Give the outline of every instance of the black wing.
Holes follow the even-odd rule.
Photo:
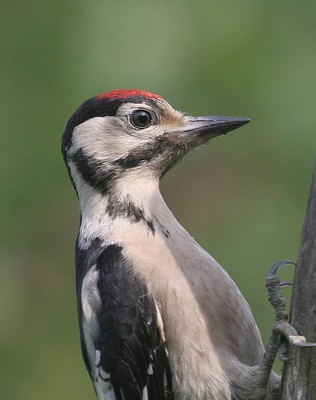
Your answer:
[[[95,351],[98,355],[97,367],[100,372],[98,377],[93,379],[96,390],[101,400],[103,390],[111,390],[111,396],[117,400],[169,400],[173,399],[171,387],[171,375],[165,347],[157,323],[157,309],[152,295],[148,293],[148,288],[144,280],[136,275],[123,257],[121,247],[114,245],[110,245],[98,257],[96,267],[98,274],[97,288],[100,303],[96,314],[100,330],[94,340]],[[84,354],[88,351],[85,347]],[[108,398],[105,394],[104,398]]]

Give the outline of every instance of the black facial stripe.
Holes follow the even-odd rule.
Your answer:
[[[125,169],[132,168],[148,163],[152,159],[159,157],[167,151],[172,155],[172,159],[178,152],[179,155],[183,153],[186,149],[181,143],[178,144],[169,140],[167,135],[158,137],[153,141],[137,148],[133,150],[130,154],[117,160],[115,163]]]
[[[70,156],[70,160],[75,164],[79,172],[84,179],[88,183],[102,194],[108,193],[117,177],[123,172],[131,168],[146,164],[155,159],[159,161],[160,157],[162,164],[158,166],[157,171],[162,176],[184,155],[187,149],[183,143],[179,143],[169,140],[167,136],[161,136],[152,141],[133,150],[126,156],[120,158],[108,166],[92,157],[87,157],[81,149]],[[167,157],[162,157],[166,152],[170,155]]]
[[[116,177],[120,175],[120,167],[105,169],[103,164],[92,157],[88,159],[80,149],[75,154],[71,156],[71,161],[74,162],[80,174],[90,186],[97,190],[103,195],[108,194],[108,204],[106,210],[111,217],[115,218],[119,216],[123,216],[129,219],[133,222],[138,222],[142,221],[146,224],[150,231],[154,234],[155,230],[153,221],[145,217],[144,212],[141,208],[137,207],[131,202],[127,200],[120,200],[111,194],[111,189],[114,183]]]
[[[92,157],[87,158],[82,151],[83,150],[79,150],[71,156],[71,161],[74,162],[77,167],[79,172],[85,180],[88,183],[94,188],[98,190],[100,193],[105,194],[110,188],[114,180],[118,173],[117,169],[105,169],[103,164]]]

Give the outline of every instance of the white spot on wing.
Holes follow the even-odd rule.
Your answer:
[[[166,372],[164,372],[163,378],[164,386],[166,387],[168,385],[168,381]]]
[[[91,334],[95,333],[99,328],[96,316],[97,312],[100,311],[101,305],[101,301],[99,292],[97,286],[99,278],[99,271],[96,270],[96,264],[88,270],[86,275],[83,280],[82,286],[81,299],[84,320],[86,327]]]
[[[95,353],[95,364],[97,367],[100,363],[101,358],[101,354],[100,350],[96,350]]]
[[[98,374],[96,366],[100,361],[100,352],[95,347],[95,341],[99,334],[99,327],[97,315],[101,307],[101,301],[97,285],[99,277],[99,271],[96,270],[95,264],[87,273],[83,280],[81,292],[81,296],[82,314],[83,312],[82,324],[85,342],[85,345],[88,357],[92,375],[96,378]]]
[[[116,400],[116,398],[113,388],[111,388],[111,389],[108,393],[108,397],[105,398],[105,400]],[[122,395],[123,400],[124,400],[124,398]]]
[[[111,374],[106,372],[101,366],[99,369],[99,376],[104,380],[109,380],[111,375]]]
[[[105,399],[106,400],[115,400],[115,396],[112,385],[111,386],[110,378],[111,374],[106,372],[100,365],[101,357],[101,351],[96,349],[95,354],[95,358],[96,374],[94,383],[99,399],[101,400]]]
[[[146,385],[143,390],[143,393],[142,400],[148,400],[148,392],[147,385]]]
[[[147,372],[148,375],[152,375],[153,373],[153,367],[151,363],[150,363],[148,367]]]
[[[111,384],[107,384],[107,386],[106,390],[103,389],[105,388],[98,384],[100,383],[95,383],[95,387],[97,394],[99,400],[116,400],[116,396],[115,395],[114,390]]]

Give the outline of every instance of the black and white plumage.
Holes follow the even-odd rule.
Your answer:
[[[81,219],[76,251],[76,271],[78,306],[82,349],[84,359],[99,400],[230,400],[273,399],[272,390],[278,379],[269,372],[262,373],[259,367],[264,351],[259,332],[248,304],[232,280],[213,258],[197,244],[178,222],[166,205],[159,191],[159,180],[186,152],[212,138],[244,125],[249,119],[228,117],[192,117],[176,111],[160,96],[137,90],[121,90],[97,96],[84,102],[69,120],[62,141],[63,156],[80,202]]]

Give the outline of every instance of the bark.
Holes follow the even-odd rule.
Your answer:
[[[305,336],[308,342],[316,342],[316,163],[314,169],[312,183],[302,233],[301,245],[296,267],[293,288],[290,318],[290,322],[301,335]],[[316,347],[311,347],[307,348],[290,346],[289,351],[289,359],[285,363],[282,378],[282,386],[280,400],[316,400]]]

